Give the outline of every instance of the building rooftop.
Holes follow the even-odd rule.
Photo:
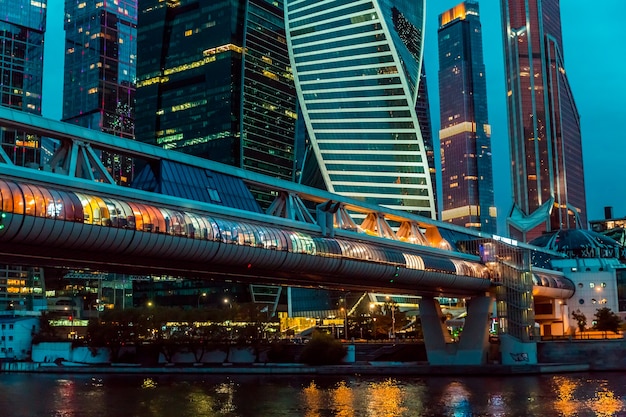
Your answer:
[[[564,229],[556,231],[545,233],[539,237],[529,242],[529,244],[567,254],[570,258],[616,258],[619,256],[620,246],[616,240],[593,231],[581,229]]]

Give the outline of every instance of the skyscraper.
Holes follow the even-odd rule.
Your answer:
[[[437,194],[437,175],[435,163],[435,151],[433,143],[433,136],[430,112],[430,104],[427,86],[426,72],[424,63],[422,63],[418,92],[418,96],[416,102],[416,110],[421,134],[423,139],[431,180],[435,213],[439,213]]]
[[[587,223],[580,126],[579,116],[568,81],[564,64],[559,0],[502,0],[502,7],[507,95],[514,206],[507,220],[508,229],[512,237],[527,241],[546,231],[579,227],[586,227]]]
[[[163,2],[159,0],[142,0],[140,4],[138,43],[138,74],[136,138],[139,140],[287,180],[294,180],[294,145],[296,114],[296,96],[286,43],[282,1],[250,0],[184,0]],[[274,197],[260,195],[268,205]]]
[[[12,108],[39,115],[41,114],[43,69],[44,38],[46,15],[46,0],[33,2],[29,0],[0,1],[0,79],[0,104]],[[10,160],[19,165],[40,164],[40,138],[26,135],[20,132],[1,129],[0,134],[2,149]]]
[[[46,1],[14,0],[0,0],[0,105],[39,115],[41,115],[43,75],[44,36],[46,17]],[[42,268],[0,264],[0,310],[38,310],[45,309],[45,297],[44,272]],[[20,131],[2,128],[0,132],[0,161],[6,159],[20,166],[38,166],[42,163],[41,148],[41,137]]]
[[[134,138],[134,97],[135,93],[137,0],[119,0],[115,2],[103,2],[99,0],[74,1],[66,0],[66,18],[65,22],[66,46],[63,99],[63,121],[98,130],[121,137]],[[106,167],[111,170],[112,177],[121,184],[128,184],[132,179],[132,162],[130,158],[117,155],[103,154],[102,159]]]
[[[479,18],[479,8],[477,2],[465,1],[440,15],[438,32],[439,58],[440,131],[442,190],[443,203],[442,212],[442,220],[466,227],[473,228],[489,233],[496,233],[496,213],[494,202],[491,148],[490,138],[491,132],[488,117],[485,65],[483,59],[481,24]]]
[[[320,173],[329,191],[392,208],[409,211],[436,218],[430,173],[416,110],[422,55],[424,16],[424,1],[405,0],[345,1],[303,1],[287,0],[285,11],[287,34],[300,105]]]

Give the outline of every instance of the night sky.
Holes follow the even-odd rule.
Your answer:
[[[626,47],[623,42],[624,33],[621,17],[624,0],[600,0],[592,3],[582,0],[561,0],[565,68],[581,118],[588,217],[590,221],[604,218],[603,206],[613,206],[615,218],[626,216],[626,176],[624,159],[626,155],[626,108]],[[495,196],[501,234],[505,218],[512,205],[506,110],[500,8],[500,0],[481,0],[480,7],[488,93],[489,120],[492,127],[492,144]],[[45,49],[45,62],[43,116],[55,119],[61,118],[63,73],[63,0],[48,0],[48,25]],[[430,98],[434,137],[438,137],[439,123],[437,36],[438,14],[458,4],[461,0],[427,0],[427,10],[425,60]]]

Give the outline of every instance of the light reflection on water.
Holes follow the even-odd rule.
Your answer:
[[[296,416],[313,417],[386,417],[431,416],[470,417],[495,416],[501,417],[524,416],[603,417],[626,416],[626,376],[619,373],[593,374],[583,374],[501,377],[372,377],[292,376],[154,375],[149,377],[105,375],[95,377],[76,375],[0,374],[0,408],[2,417],[101,417],[200,417]]]

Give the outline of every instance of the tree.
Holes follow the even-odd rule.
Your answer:
[[[47,311],[43,311],[41,314],[38,332],[34,335],[33,340],[33,344],[36,344],[42,342],[56,341],[65,340],[58,335],[55,327],[51,325],[50,321],[51,319],[49,314]]]
[[[595,322],[594,329],[605,332],[611,331],[617,334],[620,326],[621,321],[618,315],[612,312],[610,308],[605,307],[596,310],[595,317],[596,318]]]
[[[572,312],[572,318],[577,322],[578,330],[583,333],[585,329],[587,324],[587,319],[585,315],[578,309]]]
[[[327,365],[338,364],[345,357],[347,350],[341,343],[339,340],[328,334],[315,331],[313,332],[311,340],[302,351],[299,359],[300,361],[309,365]]]

